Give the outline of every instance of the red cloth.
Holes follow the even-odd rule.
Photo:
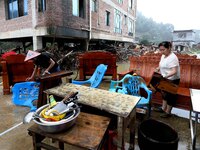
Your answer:
[[[7,59],[5,58],[11,55],[15,55],[18,54],[14,51],[7,51],[9,52],[4,52],[6,53],[2,54],[2,59]]]

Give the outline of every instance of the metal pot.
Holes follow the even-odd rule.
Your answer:
[[[33,120],[37,125],[38,123],[39,128],[44,131],[50,133],[55,133],[63,131],[71,127],[75,123],[76,119],[80,113],[80,109],[81,108],[77,107],[75,114],[71,119],[66,119],[66,120],[59,123],[53,124],[47,124],[43,123],[37,118],[33,118]],[[35,115],[39,115],[42,110],[49,106],[49,104],[47,104],[37,109],[35,113],[37,114]]]

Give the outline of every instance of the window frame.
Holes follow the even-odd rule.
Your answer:
[[[133,35],[134,29],[134,19],[133,21],[130,17],[128,20],[128,33],[129,35]]]
[[[91,9],[93,12],[97,12],[97,0],[93,0],[91,1],[92,5],[91,3]]]
[[[45,12],[46,10],[46,0],[38,0],[38,11],[41,12]]]
[[[114,31],[115,33],[119,33],[122,34],[122,18],[121,14],[122,14],[119,10],[115,9],[114,20]]]
[[[85,18],[85,0],[72,0],[72,15],[75,16],[83,18]]]
[[[128,8],[133,9],[134,4],[134,0],[129,0],[129,4],[128,2],[129,6],[130,7]]]
[[[105,24],[106,26],[110,26],[110,12],[106,10],[105,20]]]
[[[7,0],[6,2],[7,6],[6,4],[7,10],[7,19],[10,19],[8,20],[12,19],[17,18],[19,17],[28,15],[28,0]]]
[[[123,4],[123,0],[117,0],[119,4]]]
[[[126,27],[127,23],[127,15],[124,15],[124,24]]]

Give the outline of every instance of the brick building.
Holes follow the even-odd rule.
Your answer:
[[[113,43],[117,41],[120,42],[133,42],[135,35],[136,4],[137,0],[0,0],[0,41],[13,41],[22,42],[24,46],[28,43],[32,44],[34,50],[46,47],[48,43],[57,42],[58,46],[62,46],[66,43],[72,43],[79,44],[83,50],[87,50],[90,43],[100,41],[109,42]]]
[[[174,31],[173,32],[173,45],[175,50],[177,51],[181,51],[188,50],[190,47],[191,49],[193,45],[196,44],[195,37],[196,39],[195,32],[194,30],[176,30]]]

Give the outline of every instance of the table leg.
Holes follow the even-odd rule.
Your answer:
[[[64,150],[64,143],[63,142],[59,142],[59,148],[62,150]]]
[[[41,147],[38,147],[37,144],[40,143],[41,143],[41,142],[45,137],[35,133],[31,132],[29,132],[29,135],[33,136],[32,137],[33,142],[33,146],[34,150],[41,150]]]
[[[118,137],[117,142],[117,148],[118,146],[117,150],[118,149],[124,150],[124,133],[125,133],[124,129],[125,131],[124,126],[124,119],[123,118],[118,116],[117,131],[118,136],[116,137]]]
[[[117,128],[118,132],[118,149],[120,149],[124,150],[125,148],[125,133],[128,126],[129,124],[130,132],[130,139],[129,144],[130,142],[129,150],[133,150],[134,149],[135,139],[135,132],[136,124],[135,126],[136,120],[136,110],[134,109],[130,114],[129,116],[125,118],[121,117],[118,117],[118,124]]]
[[[198,113],[195,113],[195,121],[194,125],[193,138],[193,150],[197,149],[195,148],[196,146],[196,135],[197,127],[198,117]]]
[[[192,111],[190,111],[189,119],[190,121],[190,127],[191,133],[192,145],[192,149],[195,150],[196,148],[196,135],[197,127],[198,117],[198,113],[194,112],[195,114],[194,119],[195,117],[194,123],[194,127],[193,124],[193,119],[192,121],[193,116],[192,115]]]
[[[136,111],[134,111],[132,115],[133,115],[131,118],[131,120],[129,124],[130,132],[130,145],[129,150],[134,150],[135,142],[135,136],[136,122]]]

